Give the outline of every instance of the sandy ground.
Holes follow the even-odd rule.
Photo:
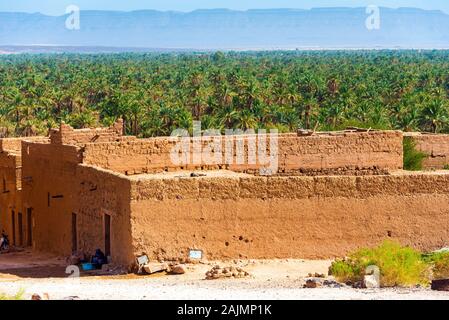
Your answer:
[[[0,254],[0,292],[12,295],[24,289],[24,298],[28,299],[35,293],[42,295],[47,292],[51,299],[62,299],[73,296],[83,299],[191,299],[237,299],[270,299],[303,300],[314,299],[365,300],[390,299],[442,299],[449,300],[449,292],[438,292],[427,289],[371,289],[331,288],[327,287],[312,289],[302,289],[304,278],[310,273],[326,273],[331,261],[281,260],[257,261],[238,261],[237,265],[243,266],[246,271],[250,272],[251,277],[243,279],[204,280],[204,275],[215,263],[224,266],[230,266],[235,262],[214,262],[210,264],[197,264],[188,266],[188,272],[183,275],[177,275],[155,274],[150,276],[128,275],[116,276],[117,275],[101,276],[82,273],[80,278],[67,278],[65,259],[40,254],[38,255],[28,252]]]

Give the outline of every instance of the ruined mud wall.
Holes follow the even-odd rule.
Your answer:
[[[138,180],[133,182],[131,203],[134,252],[138,254],[145,252],[151,256],[168,258],[185,257],[190,248],[202,249],[208,259],[234,258],[323,258],[340,257],[359,247],[374,246],[386,239],[394,239],[422,250],[428,250],[448,246],[449,239],[449,175],[425,174],[416,175],[307,177],[260,177],[161,179]]]
[[[31,137],[9,138],[4,138],[0,139],[0,150],[2,151],[6,151],[10,152],[19,153],[21,152],[21,147],[22,141],[29,141],[33,142],[42,143],[48,142],[48,138],[46,137],[41,136],[37,136],[35,137]]]
[[[73,196],[77,186],[76,175],[76,167],[81,161],[81,155],[78,147],[59,145],[24,142],[22,144],[22,192],[24,209],[31,208],[35,223],[33,234],[35,245],[35,249],[60,254],[71,254],[71,215],[74,205],[79,200]]]
[[[123,135],[123,122],[118,122],[112,126],[108,128],[94,128],[78,129],[74,129],[69,125],[62,123],[59,129],[52,129],[50,132],[50,137],[51,143],[56,144],[81,145],[86,143],[103,142],[109,142],[121,140]]]
[[[78,183],[77,188],[74,192],[78,200],[75,204],[73,212],[77,214],[78,247],[78,251],[88,254],[93,254],[98,248],[105,252],[104,214],[111,216],[111,257],[113,263],[124,264],[133,259],[131,245],[130,190],[130,181],[125,177],[115,173],[108,171],[83,165],[78,165],[76,174]]]
[[[410,137],[415,141],[417,149],[427,154],[428,156],[423,163],[424,168],[429,169],[443,169],[449,165],[449,135],[445,134],[429,134],[409,133],[405,134],[405,136]]]
[[[384,132],[356,133],[340,133],[300,137],[295,134],[285,134],[279,136],[278,145],[278,165],[280,174],[356,174],[360,172],[371,174],[402,168],[402,132],[386,131]],[[213,150],[212,155],[218,154],[219,161],[208,165],[203,162],[184,165],[174,164],[169,155],[176,143],[166,138],[142,139],[125,142],[86,144],[83,150],[83,163],[96,166],[130,175],[142,173],[150,173],[164,171],[210,169],[226,169],[238,172],[258,173],[260,168],[267,167],[263,162],[259,161],[254,164],[248,163],[248,148],[247,137],[239,137],[244,141],[245,149],[243,157],[246,161],[242,164],[238,163],[236,154],[237,144],[233,144],[233,153],[231,161],[227,163],[225,155],[227,146],[226,139],[221,140],[222,150]],[[267,142],[266,154],[270,155],[270,146]],[[193,152],[190,152],[190,159],[194,159]],[[202,145],[208,145],[207,141]]]

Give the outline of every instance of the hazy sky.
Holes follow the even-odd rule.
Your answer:
[[[357,6],[376,5],[390,7],[415,7],[427,9],[438,9],[449,13],[449,0],[396,0],[392,1],[378,0],[277,0],[0,0],[0,11],[40,12],[53,15],[57,15],[64,14],[67,6],[73,4],[79,6],[81,10],[99,9],[104,10],[123,10],[127,11],[141,9],[173,10],[182,11],[189,11],[204,8],[227,8],[239,10],[243,10],[257,8],[306,8],[328,6]]]

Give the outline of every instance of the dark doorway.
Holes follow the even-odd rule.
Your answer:
[[[111,245],[110,241],[111,241],[110,237],[111,231],[111,219],[110,215],[106,214],[105,213],[104,220],[104,226],[105,250],[105,254],[106,256],[110,256],[111,252]]]
[[[15,247],[16,243],[16,235],[15,218],[15,213],[13,209],[11,214],[12,226],[12,243]]]
[[[19,212],[18,215],[18,223],[19,241],[19,246],[23,246],[23,220],[22,213]]]
[[[72,253],[74,253],[78,250],[77,245],[77,215],[74,213],[72,213]]]
[[[28,246],[32,247],[33,241],[33,236],[32,238],[33,229],[32,210],[31,208],[27,208],[27,246]]]

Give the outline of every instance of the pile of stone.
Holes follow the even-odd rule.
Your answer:
[[[166,272],[170,274],[177,274],[175,275],[185,274],[187,271],[187,267],[183,264],[178,264],[174,262],[170,263],[148,263],[143,266],[143,270],[148,274],[151,274],[161,272]]]
[[[309,273],[308,277],[303,280],[303,288],[313,289],[322,287],[335,288],[339,288],[348,287],[344,284],[340,283],[335,280],[335,278],[331,276],[327,277],[323,274],[317,274],[319,273],[311,274]]]
[[[209,280],[213,280],[223,278],[244,278],[249,276],[250,274],[244,270],[240,267],[236,267],[232,266],[223,268],[218,265],[215,265],[211,270],[206,273],[206,279]]]

